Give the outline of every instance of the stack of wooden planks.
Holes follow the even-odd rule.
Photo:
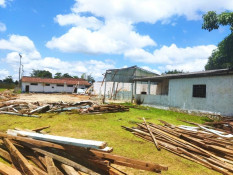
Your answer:
[[[8,162],[8,166],[7,164],[0,163],[0,174],[7,175],[58,175],[82,175],[89,174],[93,175],[102,174],[121,175],[126,174],[112,165],[114,164],[154,172],[161,172],[162,170],[166,171],[168,167],[154,163],[146,162],[117,155],[110,153],[113,150],[109,147],[107,147],[107,142],[71,138],[51,135],[38,133],[33,131],[40,131],[44,128],[39,128],[32,131],[31,130],[8,130],[7,133],[0,133],[0,156]]]
[[[223,174],[233,174],[233,135],[212,129],[203,125],[196,124],[196,127],[186,126],[176,126],[168,123],[164,121],[160,121],[165,125],[159,125],[151,123],[146,124],[146,120],[144,123],[137,124],[137,127],[130,128],[122,126],[125,130],[132,132],[136,136],[143,139],[154,143],[158,150],[162,148],[175,154],[182,157],[198,163]]]
[[[123,112],[129,111],[129,107],[124,106],[122,105],[110,104],[107,104],[103,105],[93,105],[93,106],[86,109],[80,109],[80,113],[84,114],[87,113],[93,114],[108,113]]]
[[[222,118],[222,120],[220,121],[207,122],[204,124],[211,126],[212,126],[218,129],[219,130],[230,133],[233,133],[233,119],[231,118]]]

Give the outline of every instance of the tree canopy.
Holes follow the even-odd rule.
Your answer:
[[[165,71],[165,72],[161,74],[173,74],[184,73],[183,70],[179,70],[175,69],[173,70]]]
[[[213,11],[209,11],[207,14],[203,15],[203,19],[204,21],[202,27],[202,28],[206,30],[211,31],[215,29],[218,29],[220,25],[224,26],[229,25],[231,30],[231,34],[228,35],[224,40],[219,43],[217,49],[214,50],[208,60],[208,62],[205,67],[206,70],[216,69],[229,68],[233,68],[233,12],[224,12],[220,14],[215,14],[217,13]]]
[[[34,68],[31,74],[32,77],[49,78],[52,78],[52,73],[48,71],[44,70],[34,70]]]

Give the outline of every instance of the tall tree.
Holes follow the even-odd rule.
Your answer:
[[[62,78],[74,78],[72,76],[67,73],[66,73],[62,75]]]
[[[91,75],[91,74],[87,76],[87,81],[92,84],[96,81],[95,80]]]
[[[14,83],[12,76],[10,76],[6,77],[4,80],[3,78],[3,83],[12,84]]]
[[[48,71],[44,70],[34,70],[34,68],[31,74],[32,77],[36,77],[47,78],[52,78],[52,73]]]
[[[54,78],[58,79],[62,77],[62,73],[58,72],[57,72],[54,77]]]
[[[82,79],[86,79],[87,77],[86,73],[83,73],[81,76]]]
[[[218,44],[218,48],[213,51],[211,56],[209,57],[208,62],[205,67],[206,70],[216,69],[227,68],[233,68],[233,12],[224,12],[220,14],[215,14],[217,13],[213,11],[209,11],[207,14],[203,15],[203,19],[204,21],[202,27],[202,28],[206,30],[211,31],[215,29],[218,29],[220,25],[229,25],[231,30],[231,34],[230,34],[222,41]]]

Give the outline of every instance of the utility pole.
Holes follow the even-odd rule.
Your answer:
[[[21,86],[21,68],[22,64],[21,66],[21,60],[22,56],[19,52],[20,61],[19,70],[19,89]]]

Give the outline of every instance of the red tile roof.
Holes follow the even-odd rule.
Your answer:
[[[22,76],[22,82],[37,83],[43,83],[58,84],[62,84],[66,83],[68,85],[76,85],[76,84],[89,86],[92,85],[85,80],[80,78],[77,79],[75,78],[64,78],[60,79],[46,78],[32,77],[28,77],[24,76],[23,78]]]

